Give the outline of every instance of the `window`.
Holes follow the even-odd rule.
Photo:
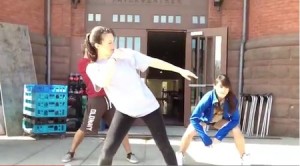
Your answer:
[[[222,36],[216,36],[215,39],[215,76],[217,76],[217,75],[221,74],[221,50]]]
[[[125,48],[125,37],[119,37],[118,46],[118,48]]]
[[[167,18],[164,14],[162,17],[161,15],[161,23],[166,23],[167,22]]]
[[[131,15],[127,15],[127,22],[133,22],[133,16]]]
[[[168,23],[174,23],[174,16],[168,16]]]
[[[205,24],[206,23],[205,16],[193,16],[192,19],[192,23],[195,24]]]
[[[117,35],[114,39],[114,44],[118,49],[118,38]]]
[[[174,23],[174,17],[175,19],[175,23],[180,24],[181,22],[181,16],[176,16],[168,15],[170,16],[162,15],[154,15],[153,18],[153,23],[163,23],[161,24],[170,23]]]
[[[181,22],[181,16],[175,16],[175,23],[180,24]]]
[[[135,37],[134,40],[134,50],[139,51],[140,51],[141,45],[141,38],[139,37]]]
[[[124,15],[120,15],[120,22],[126,22],[126,16]]]
[[[205,16],[200,16],[199,19],[199,23],[201,24],[205,24],[206,22]]]
[[[112,19],[113,22],[118,22],[118,15],[117,14],[113,14]]]
[[[126,47],[129,48],[133,49],[133,37],[127,37],[126,40]]]
[[[117,49],[118,48],[130,48],[137,51],[140,51],[141,45],[141,39],[140,37],[136,37],[128,36],[130,37],[121,36],[117,36],[119,37],[115,37],[115,39],[114,43]]]
[[[88,16],[88,21],[94,21],[94,14],[89,13]]]
[[[135,23],[139,23],[140,21],[140,15],[135,15],[134,17],[134,21]]]
[[[112,22],[119,22],[123,23],[128,22],[132,23],[130,22],[139,23],[140,21],[140,15],[127,15],[123,14],[119,15],[117,14],[113,14],[112,18]]]
[[[153,22],[155,23],[159,23],[159,16],[158,15],[154,15],[153,18]]]
[[[198,20],[199,20],[198,16],[193,16],[192,19],[192,23],[194,24],[198,24]]]
[[[101,20],[101,14],[95,14],[95,21],[96,21],[100,22]]]

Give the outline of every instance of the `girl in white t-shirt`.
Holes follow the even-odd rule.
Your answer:
[[[96,91],[104,89],[109,99],[114,105],[117,111],[115,113],[108,131],[103,147],[98,165],[112,165],[112,160],[124,137],[127,133],[136,118],[141,118],[148,127],[158,147],[162,153],[167,165],[177,165],[175,154],[171,146],[167,136],[165,127],[161,113],[159,109],[159,104],[155,97],[140,77],[138,71],[144,72],[148,67],[152,67],[164,70],[174,71],[180,74],[188,80],[192,77],[197,78],[192,72],[175,66],[171,64],[158,59],[147,56],[139,52],[129,49],[114,49],[114,33],[112,29],[99,26],[92,28],[90,35],[88,34],[85,41],[88,51],[88,56],[93,62],[87,66],[86,72],[93,84]]]

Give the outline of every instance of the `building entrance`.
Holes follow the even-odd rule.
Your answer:
[[[183,126],[184,114],[184,80],[182,76],[177,73],[155,69],[153,68],[149,68],[146,78],[146,83],[160,103],[161,109],[166,125]],[[148,31],[147,50],[147,55],[156,58],[161,59],[165,61],[180,67],[185,68],[185,45],[186,33],[183,31],[178,32],[162,31]]]

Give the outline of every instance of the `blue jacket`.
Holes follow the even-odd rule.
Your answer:
[[[208,146],[212,144],[212,140],[211,139],[206,133],[203,128],[200,124],[200,122],[209,123],[212,121],[214,112],[214,106],[218,101],[215,90],[210,90],[212,91],[207,92],[201,99],[192,113],[190,120],[191,123],[206,146]],[[231,114],[229,113],[230,109],[229,104],[227,100],[224,101],[223,114],[223,119],[224,119],[230,122],[225,125],[220,129],[219,129],[215,136],[215,138],[221,141],[231,130],[239,124],[239,121],[240,117],[238,107],[238,102],[236,98],[236,104],[235,111]]]

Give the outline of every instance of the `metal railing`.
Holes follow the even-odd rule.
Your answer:
[[[248,136],[264,137],[269,135],[269,131],[270,118],[272,107],[273,94],[266,94],[262,95],[254,94],[243,94],[240,99],[239,108],[241,115],[241,129],[244,134]]]

